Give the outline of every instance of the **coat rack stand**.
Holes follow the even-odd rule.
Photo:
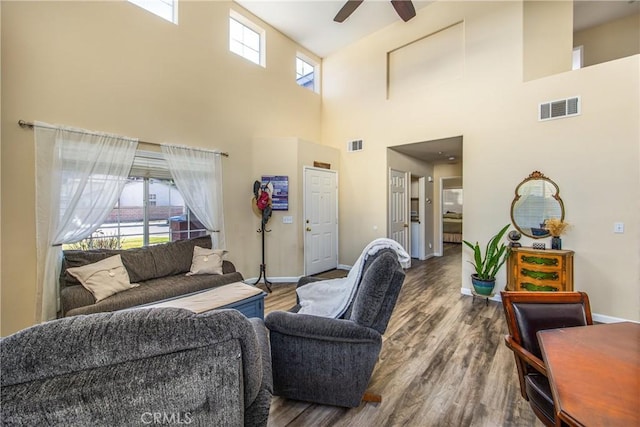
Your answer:
[[[255,283],[253,283],[254,286],[258,284],[261,278],[264,278],[265,287],[270,294],[272,291],[270,286],[272,283],[267,278],[266,270],[265,257],[265,232],[269,232],[272,230],[265,230],[265,227],[263,223],[263,227],[256,231],[261,233],[262,241],[262,262],[260,265],[260,274],[258,278]]]

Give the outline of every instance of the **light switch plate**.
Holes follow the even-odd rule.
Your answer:
[[[616,222],[615,224],[614,222],[614,233],[624,233],[624,223],[620,222]]]
[[[283,216],[283,224],[292,224],[293,222],[293,217],[291,216]]]

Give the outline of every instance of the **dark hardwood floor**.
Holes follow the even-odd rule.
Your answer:
[[[409,269],[399,298],[385,335],[381,355],[369,385],[369,391],[383,395],[381,404],[364,403],[353,410],[290,400],[274,396],[271,407],[269,426],[533,426],[542,426],[520,394],[513,354],[504,346],[503,337],[507,332],[502,306],[490,300],[487,307],[484,301],[460,294],[461,244],[445,244],[445,256],[422,261],[413,260],[413,266]],[[274,284],[272,293],[266,297],[265,311],[286,310],[295,304],[295,284]],[[342,273],[330,272],[328,278]]]

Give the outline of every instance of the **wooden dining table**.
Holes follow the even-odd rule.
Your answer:
[[[605,427],[624,426],[640,426],[640,324],[629,322],[623,322],[538,331],[537,335],[550,383],[558,418],[571,426],[601,426]]]

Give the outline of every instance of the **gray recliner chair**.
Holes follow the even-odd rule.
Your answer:
[[[1,425],[102,426],[165,424],[187,424],[197,426],[266,426],[272,394],[272,386],[269,344],[264,325],[261,319],[248,319],[235,310],[218,310],[198,315],[186,310],[171,308],[143,309],[69,317],[45,323],[24,330],[0,340],[1,372]]]
[[[385,248],[367,259],[355,297],[351,305],[340,320],[297,313],[300,307],[296,306],[288,312],[278,311],[268,314],[265,323],[270,332],[274,386],[274,394],[292,399],[345,407],[356,407],[361,403],[381,350],[382,339],[403,283],[405,275],[394,251]],[[300,279],[298,286],[303,286],[313,280],[305,277]]]

